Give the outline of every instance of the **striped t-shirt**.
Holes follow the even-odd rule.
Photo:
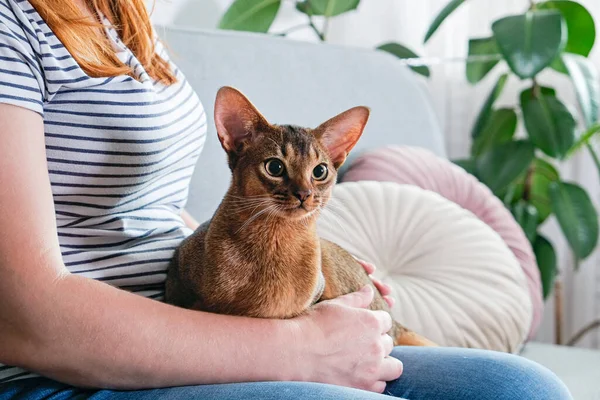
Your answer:
[[[180,214],[186,202],[189,182],[206,135],[206,117],[198,98],[179,70],[173,65],[178,82],[168,87],[153,80],[129,49],[119,40],[117,32],[106,22],[106,33],[110,37],[119,58],[132,68],[137,79],[127,76],[92,78],[85,73],[27,0],[0,0],[0,102],[27,108],[43,116],[47,162],[56,213],[59,240],[64,262],[71,273],[95,279],[152,298],[161,299],[168,264],[176,247],[191,231],[185,227]],[[15,379],[34,376],[26,371],[0,364],[0,384]],[[158,41],[156,50],[161,57],[168,59],[164,49]]]

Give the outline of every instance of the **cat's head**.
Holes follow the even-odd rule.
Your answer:
[[[314,129],[303,128],[295,126],[270,124],[243,94],[231,87],[223,87],[218,92],[215,105],[215,122],[220,142],[227,153],[233,176],[232,184],[237,195],[247,200],[247,204],[256,204],[258,209],[270,209],[271,214],[293,218],[304,218],[323,207],[329,198],[337,177],[337,170],[344,162],[348,154],[360,137],[369,117],[369,109],[365,107],[354,107],[330,119]]]

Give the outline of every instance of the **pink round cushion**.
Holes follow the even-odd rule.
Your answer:
[[[521,228],[500,200],[483,184],[463,169],[425,149],[403,146],[391,146],[366,153],[357,158],[349,167],[343,177],[342,181],[384,181],[414,185],[437,193],[474,214],[499,234],[518,260],[527,278],[529,291],[533,306],[533,318],[529,333],[530,339],[534,336],[541,321],[543,309],[543,304],[540,275],[532,248]]]

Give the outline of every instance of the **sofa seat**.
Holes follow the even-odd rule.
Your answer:
[[[537,362],[547,367],[559,376],[567,386],[571,392],[575,400],[600,400],[600,351],[595,350],[554,345],[530,342],[525,347],[522,353],[523,357]]]

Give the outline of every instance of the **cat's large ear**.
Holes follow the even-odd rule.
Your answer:
[[[370,111],[368,107],[359,106],[348,110],[327,121],[314,130],[314,134],[327,149],[335,168],[339,168],[344,162],[347,156],[359,139],[365,127],[369,117]]]
[[[214,118],[219,139],[224,149],[227,153],[235,153],[243,142],[254,138],[259,131],[269,126],[268,122],[254,106],[241,92],[231,87],[223,87],[218,91],[215,103]]]

